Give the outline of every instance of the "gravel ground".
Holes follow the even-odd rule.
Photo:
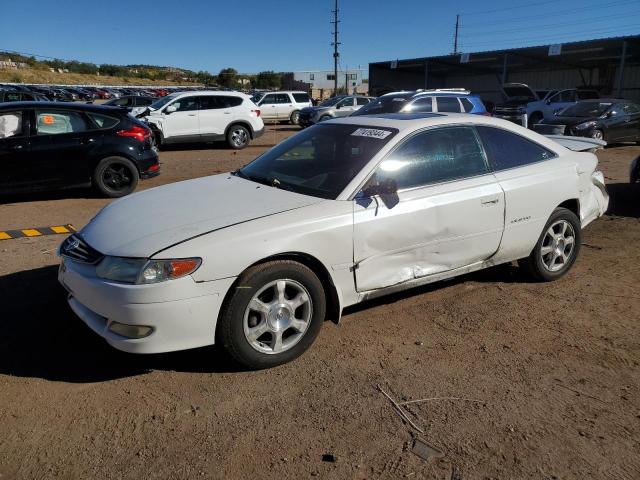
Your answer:
[[[163,355],[134,356],[111,349],[68,310],[63,290],[57,285],[55,250],[63,236],[0,241],[0,479],[21,478],[262,478],[295,479],[313,477],[343,479],[423,478],[446,479],[638,479],[640,474],[640,189],[627,185],[628,166],[640,147],[615,146],[598,153],[612,199],[609,213],[586,229],[580,257],[569,275],[552,284],[531,283],[512,265],[498,267],[350,308],[339,326],[327,322],[313,347],[296,362],[259,373],[241,371],[216,347]],[[0,199],[0,230],[71,223],[80,228],[108,202],[84,190]],[[297,129],[278,125],[242,153],[204,145],[161,152],[162,176],[141,183],[141,188],[233,170]],[[403,421],[379,387],[398,401],[430,399],[403,407],[422,434]],[[415,438],[431,446],[433,457],[425,460],[411,452]]]

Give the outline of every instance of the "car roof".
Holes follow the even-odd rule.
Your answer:
[[[0,103],[0,110],[11,110],[29,108],[50,108],[58,110],[78,110],[100,113],[105,113],[109,112],[114,113],[126,113],[126,110],[120,107],[104,105],[67,102],[53,102],[21,101],[19,102],[14,102]]]
[[[190,96],[195,95],[199,96],[203,95],[232,96],[236,96],[244,98],[249,98],[250,96],[241,92],[230,90],[226,91],[220,90],[201,90],[197,91],[179,91],[170,93],[175,97],[185,95]]]

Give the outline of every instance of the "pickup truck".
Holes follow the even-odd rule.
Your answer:
[[[580,100],[593,99],[598,98],[598,93],[594,90],[589,90],[573,88],[557,90],[547,89],[533,89],[526,84],[518,83],[506,83],[502,87],[506,100],[501,106],[496,106],[492,116],[512,121],[526,127],[531,127],[544,119],[552,119],[555,112],[574,104]]]

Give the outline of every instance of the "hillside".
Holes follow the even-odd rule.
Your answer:
[[[193,85],[200,85],[196,83],[182,82],[175,82],[164,80],[153,80],[145,78],[124,77],[75,73],[62,73],[36,69],[4,69],[0,68],[0,82],[25,83],[59,84],[61,85],[90,84],[113,85],[182,85],[186,84]]]

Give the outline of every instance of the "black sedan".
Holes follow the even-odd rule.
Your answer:
[[[640,105],[626,100],[615,99],[582,100],[557,113],[553,119],[544,120],[534,126],[534,130],[543,134],[554,134],[589,137],[606,141],[610,143],[617,142],[640,142]]]
[[[0,105],[0,195],[68,187],[93,186],[100,194],[110,197],[119,197],[132,193],[140,178],[149,178],[159,174],[158,157],[150,129],[143,123],[133,118],[123,108],[52,102],[12,102]]]

